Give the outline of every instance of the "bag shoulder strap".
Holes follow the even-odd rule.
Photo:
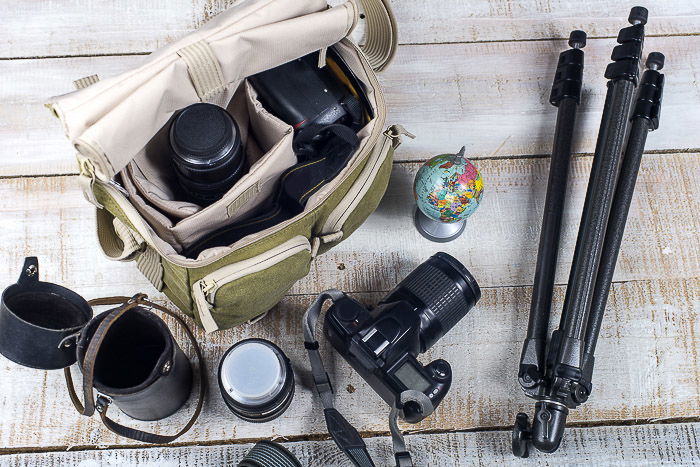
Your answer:
[[[394,57],[398,43],[398,33],[396,20],[391,7],[390,0],[359,0],[363,8],[366,22],[365,37],[365,42],[360,48],[367,57],[370,64],[375,71],[380,72],[386,68]]]
[[[187,432],[194,424],[202,410],[206,389],[206,375],[205,364],[201,350],[191,330],[182,318],[176,313],[164,307],[147,300],[147,296],[143,294],[138,294],[133,297],[112,297],[96,299],[87,302],[92,306],[121,304],[121,306],[111,311],[102,321],[97,328],[88,346],[82,366],[83,378],[83,394],[84,406],[79,399],[74,386],[70,368],[63,369],[69,395],[77,411],[82,415],[91,416],[96,410],[107,428],[118,435],[146,443],[159,444],[171,442]],[[97,355],[107,333],[113,324],[128,311],[140,305],[156,309],[172,317],[182,326],[196,353],[199,364],[199,391],[198,400],[194,413],[188,422],[180,431],[173,435],[164,435],[142,431],[122,425],[107,417],[107,411],[111,400],[99,394],[96,403],[93,395],[94,367]]]

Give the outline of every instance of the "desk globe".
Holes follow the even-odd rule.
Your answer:
[[[477,168],[464,157],[465,146],[456,154],[444,154],[433,157],[423,164],[417,173],[414,182],[414,196],[416,200],[417,207],[414,218],[417,229],[427,239],[437,242],[447,242],[453,240],[463,233],[466,223],[466,219],[478,208],[483,192],[483,183],[481,175]]]

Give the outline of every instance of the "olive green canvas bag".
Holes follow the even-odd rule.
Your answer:
[[[375,73],[389,64],[396,47],[396,25],[386,0],[364,0],[360,6],[354,0],[330,8],[324,0],[249,0],[224,11],[195,32],[147,56],[140,67],[104,81],[94,76],[76,81],[77,91],[50,99],[47,105],[62,122],[66,135],[77,151],[80,184],[87,199],[96,206],[97,238],[108,259],[136,262],[140,271],[180,309],[190,315],[208,332],[229,328],[263,315],[283,297],[296,281],[307,275],[313,259],[348,237],[375,210],[386,189],[391,171],[393,154],[404,132],[399,125],[387,126],[385,102]],[[319,62],[331,45],[364,85],[375,116],[359,133],[360,146],[340,174],[309,198],[302,214],[225,246],[205,250],[194,260],[178,253],[204,234],[245,216],[271,194],[280,173],[294,163],[291,127],[264,110],[246,77],[319,50]],[[176,111],[196,102],[207,102],[227,107],[239,124],[244,142],[250,128],[256,136],[245,144],[251,169],[223,198],[204,209],[172,198],[165,168],[168,151],[164,128]],[[348,37],[358,23],[359,7],[364,7],[366,41],[360,48]]]

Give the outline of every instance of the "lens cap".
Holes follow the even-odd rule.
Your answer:
[[[294,394],[294,374],[289,360],[281,350],[273,343],[263,339],[246,339],[231,347],[222,358],[219,368],[218,381],[223,398],[233,413],[242,419],[253,422],[265,422],[280,416],[290,404]]]
[[[239,138],[238,129],[233,119],[226,110],[213,104],[203,103],[198,103],[189,106],[179,112],[172,123],[171,132],[171,142],[173,149],[177,156],[194,169],[200,166],[204,168],[208,167],[226,156],[233,146],[235,141]]]

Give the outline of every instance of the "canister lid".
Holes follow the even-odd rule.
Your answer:
[[[0,300],[0,354],[12,361],[24,366],[40,369],[59,369],[72,365],[76,360],[75,336],[92,317],[92,310],[87,301],[71,290],[56,284],[39,281],[39,266],[37,257],[26,257],[18,283],[9,286],[3,291]]]

